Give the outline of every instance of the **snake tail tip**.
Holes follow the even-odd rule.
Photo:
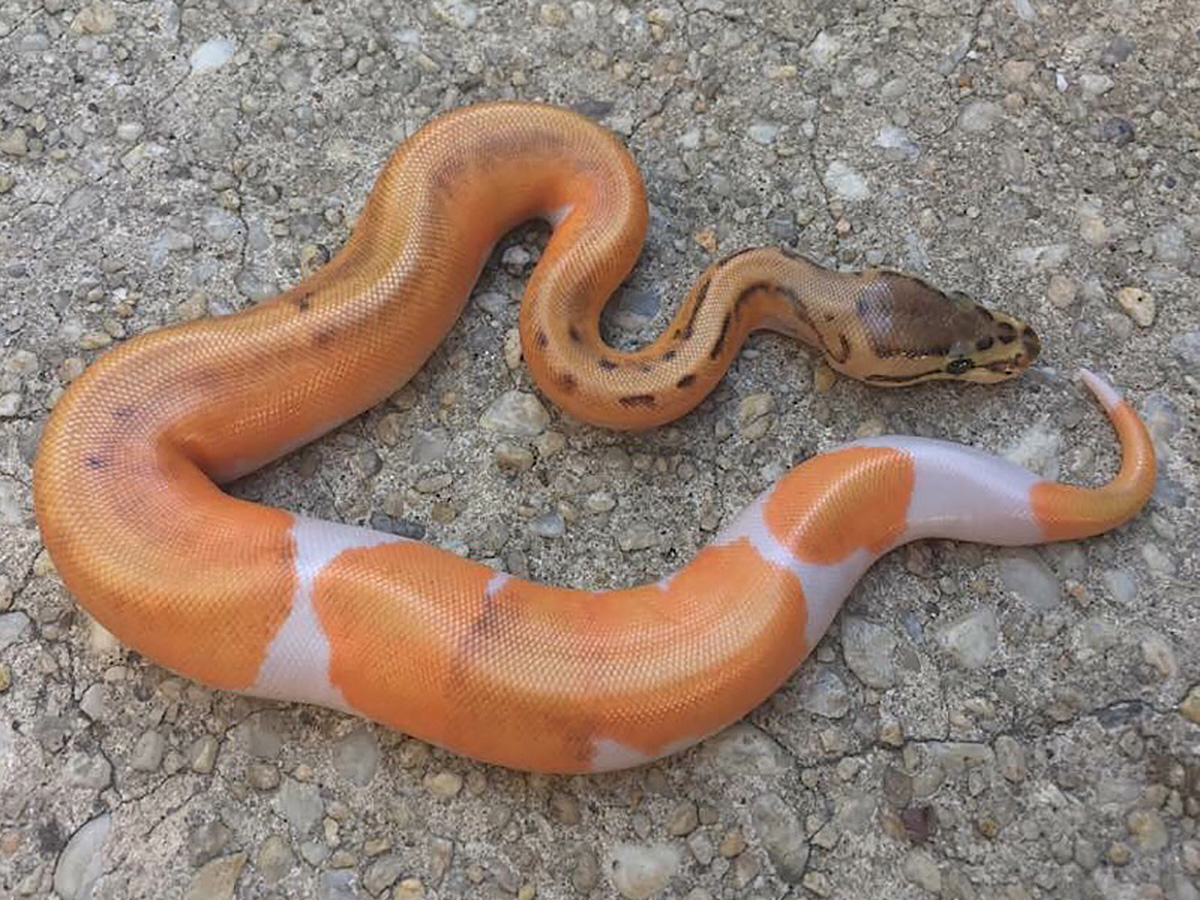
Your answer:
[[[1113,385],[1100,376],[1085,368],[1081,368],[1078,373],[1079,377],[1096,398],[1100,401],[1106,410],[1110,410],[1119,404],[1122,400],[1121,394]]]

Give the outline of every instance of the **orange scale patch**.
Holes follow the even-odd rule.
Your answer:
[[[852,447],[811,458],[784,478],[772,492],[766,503],[764,518],[773,536],[805,563],[834,565],[861,549],[880,554],[893,546],[907,528],[907,513],[915,482],[914,465],[908,453],[887,447]]]
[[[1107,485],[1095,489],[1053,482],[1039,482],[1030,489],[1030,501],[1033,513],[1047,541],[1071,540],[1084,538],[1105,532],[1122,524],[1137,514],[1152,492],[1156,476],[1156,464],[1152,442],[1144,425],[1128,402],[1120,401],[1107,413],[1122,439],[1123,461],[1117,476]]]
[[[486,587],[494,573],[485,566],[458,559],[423,543],[400,543],[344,552],[325,566],[313,583],[313,605],[330,646],[330,680],[354,709],[371,718],[439,744],[450,744],[453,711],[446,708],[445,689],[454,676],[458,649],[463,638],[484,613]]]
[[[704,551],[672,581],[669,591],[655,584],[599,594],[510,579],[490,598],[486,590],[494,572],[422,544],[398,544],[344,552],[326,567],[314,584],[314,605],[331,645],[330,679],[355,709],[372,718],[465,755],[533,770],[565,772],[590,771],[596,740],[608,739],[652,755],[684,738],[710,733],[737,719],[776,689],[804,656],[805,611],[800,586],[794,574],[764,562],[747,542]]]

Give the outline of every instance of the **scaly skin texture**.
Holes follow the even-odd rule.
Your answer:
[[[1018,467],[954,444],[899,437],[860,442],[812,459],[792,471],[680,571],[658,583],[603,593],[526,583],[419,543],[349,526],[314,521],[229,497],[217,487],[334,427],[392,392],[415,373],[453,324],[493,244],[508,228],[539,214],[556,223],[554,235],[528,286],[520,324],[526,356],[540,388],[579,418],[616,428],[643,428],[683,415],[712,389],[752,329],[773,327],[818,348],[839,371],[886,386],[950,376],[992,382],[1021,372],[1039,351],[1036,335],[1022,323],[894,272],[834,273],[775,249],[746,250],[708,268],[663,336],[638,352],[620,353],[602,344],[597,323],[605,301],[634,263],[646,226],[646,205],[636,167],[611,135],[577,115],[548,107],[506,103],[467,108],[436,120],[403,145],[381,172],[351,240],[329,265],[290,291],[237,315],[178,326],[139,337],[100,358],[61,398],[46,426],[35,469],[34,497],[42,537],[67,586],[95,618],[134,649],[176,671],[214,686],[348,709],[465,754],[512,767],[561,772],[593,771],[637,764],[687,746],[744,715],[793,671],[819,639],[854,582],[878,556],[907,540],[934,535],[1007,544],[1085,537],[1114,527],[1138,513],[1153,486],[1154,457],[1143,423],[1110,387],[1089,374],[1084,378],[1105,404],[1125,449],[1122,470],[1110,485],[1092,490],[1045,482]]]

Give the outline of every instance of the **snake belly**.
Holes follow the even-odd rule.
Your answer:
[[[1138,513],[1154,484],[1155,456],[1143,422],[1107,382],[1084,372],[1120,436],[1124,459],[1114,480],[1096,489],[1063,485],[964,446],[910,437],[875,437],[811,458],[781,479],[685,566],[657,583],[607,592],[534,584],[415,541],[357,527],[320,521],[232,497],[217,487],[319,436],[384,398],[415,374],[452,326],[497,238],[528,217],[547,217],[555,231],[528,285],[521,313],[522,346],[538,387],[558,405],[584,420],[616,428],[643,428],[683,415],[710,391],[752,329],[775,328],[816,347],[840,372],[887,385],[946,377],[991,381],[1019,374],[1038,352],[1037,336],[1022,323],[896,273],[835,274],[779,250],[757,249],[717,263],[704,274],[661,339],[638,351],[618,354],[599,339],[598,314],[639,253],[647,216],[642,184],[629,154],[607,131],[568,111],[534,104],[494,103],[440,116],[404,143],[384,166],[346,247],[324,268],[283,294],[236,314],[166,328],[137,337],[99,358],[60,398],[46,424],[34,470],[34,507],[45,544],[68,589],[95,619],[131,648],[179,673],[214,687],[352,711],[464,755],[510,767],[551,772],[592,772],[631,766],[678,751],[744,716],[796,669],[823,634],[851,587],[876,558],[905,541],[934,536],[1009,545],[1078,538],[1110,530]]]

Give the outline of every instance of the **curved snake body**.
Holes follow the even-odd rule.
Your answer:
[[[635,352],[617,352],[600,340],[599,311],[634,263],[646,226],[646,202],[633,161],[611,135],[579,116],[551,107],[498,102],[443,115],[405,142],[383,169],[348,244],[326,267],[285,293],[243,312],[148,333],[101,357],[61,398],[47,423],[34,472],[35,511],[47,547],[66,585],[96,619],[131,647],[179,673],[221,688],[350,710],[470,756],[521,769],[582,773],[632,765],[679,750],[739,718],[779,686],[814,646],[856,580],[877,557],[905,541],[934,536],[1012,545],[1076,538],[1107,530],[1137,514],[1153,484],[1154,457],[1143,423],[1106,383],[1085,374],[1119,432],[1125,458],[1116,478],[1091,490],[1044,481],[1016,466],[959,445],[902,436],[861,441],[814,458],[784,477],[681,570],[657,583],[605,593],[538,585],[396,536],[312,519],[230,497],[217,487],[333,428],[393,392],[416,372],[455,321],[496,239],[521,221],[540,215],[554,222],[554,234],[528,285],[520,323],[524,354],[541,390],[574,416],[613,428],[643,428],[681,416],[710,392],[751,330],[771,327],[818,347],[838,371],[886,386],[944,377],[993,382],[1020,373],[1038,353],[1037,336],[1020,322],[895,272],[835,273],[775,249],[750,250],[710,266],[660,339]]]

